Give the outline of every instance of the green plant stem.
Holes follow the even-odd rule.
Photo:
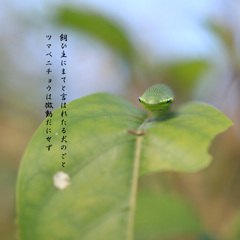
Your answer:
[[[136,205],[137,191],[138,184],[139,170],[140,157],[141,149],[141,145],[143,136],[142,135],[138,135],[136,141],[136,147],[134,161],[133,167],[132,184],[130,196],[130,210],[128,219],[128,223],[127,236],[126,240],[131,240],[133,239],[134,227],[134,221]],[[149,118],[147,118],[137,131],[141,131],[146,124],[149,120]]]

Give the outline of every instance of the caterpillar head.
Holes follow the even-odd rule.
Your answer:
[[[174,95],[171,89],[165,85],[163,84],[157,84],[148,88],[139,99],[139,100],[142,104],[147,110],[164,112],[169,109],[174,100]]]

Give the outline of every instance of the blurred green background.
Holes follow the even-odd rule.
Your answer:
[[[1,26],[0,41],[0,98],[1,130],[0,159],[0,239],[16,239],[17,231],[15,224],[15,209],[14,204],[16,180],[21,158],[30,139],[44,118],[44,109],[47,80],[46,73],[46,65],[47,41],[45,36],[51,34],[53,47],[53,95],[57,100],[60,90],[60,54],[59,34],[64,33],[68,34],[67,83],[68,101],[99,91],[109,91],[126,97],[140,106],[137,100],[146,88],[155,83],[166,83],[174,90],[176,97],[174,108],[184,102],[191,100],[201,100],[213,105],[228,116],[236,124],[226,132],[217,136],[209,150],[213,157],[213,163],[206,169],[193,174],[183,174],[168,172],[146,176],[140,179],[139,188],[138,208],[136,218],[136,239],[151,240],[164,239],[171,240],[206,239],[240,240],[240,66],[240,1],[215,0],[210,2],[206,0],[195,3],[189,0],[173,1],[119,1],[114,2],[102,1],[69,1],[67,5],[60,1],[23,1],[19,2],[11,0],[3,3],[0,12]],[[58,108],[59,102],[55,101],[54,108]]]

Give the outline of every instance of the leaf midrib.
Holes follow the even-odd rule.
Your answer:
[[[136,205],[137,191],[139,172],[140,157],[142,141],[143,135],[137,135],[136,144],[135,154],[134,158],[133,169],[132,181],[130,195],[130,202],[129,200],[130,209],[128,217],[127,231],[127,235],[126,240],[133,240],[134,220]],[[149,121],[149,117],[148,117],[139,128],[138,131],[140,130],[141,131],[148,122]]]

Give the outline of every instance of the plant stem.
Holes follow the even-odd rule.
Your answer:
[[[136,205],[137,192],[138,182],[139,170],[140,156],[141,150],[141,146],[143,135],[138,135],[136,141],[136,147],[134,161],[133,167],[132,184],[130,196],[130,209],[129,213],[128,222],[127,236],[126,240],[133,240],[134,228],[134,221]],[[146,124],[149,120],[149,118],[147,118],[137,131],[141,131]]]

